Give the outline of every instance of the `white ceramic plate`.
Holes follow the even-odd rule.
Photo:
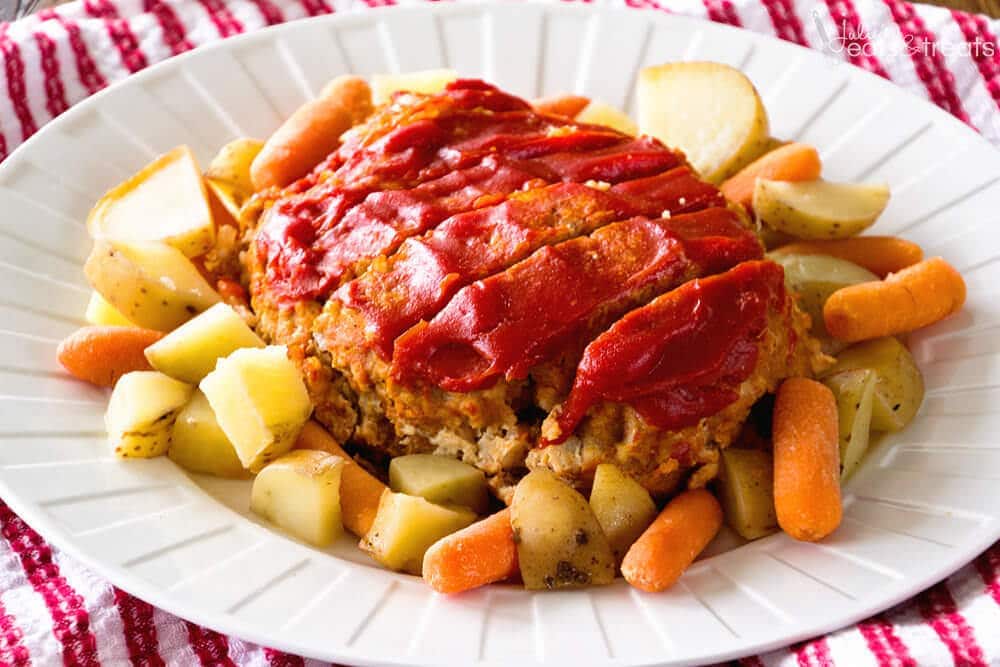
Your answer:
[[[972,559],[1000,536],[1000,389],[1000,307],[989,291],[1000,277],[1000,154],[955,119],[884,81],[796,46],[730,28],[656,13],[573,6],[463,4],[378,11],[298,22],[210,47],[157,66],[81,104],[47,127],[0,168],[0,495],[48,539],[134,595],[198,623],[289,652],[357,664],[649,664],[715,661],[776,647],[854,622],[918,592]],[[238,135],[263,136],[334,74],[371,73],[449,66],[529,96],[572,89],[630,109],[637,68],[674,59],[713,59],[741,66],[763,92],[777,135],[818,145],[830,178],[889,181],[893,200],[875,232],[904,234],[963,269],[971,289],[965,313],[913,340],[930,391],[919,417],[905,432],[883,442],[848,486],[846,520],[834,537],[819,545],[797,543],[779,535],[699,561],[668,594],[644,595],[622,584],[582,591],[535,594],[500,585],[452,599],[433,594],[417,579],[376,569],[347,539],[329,552],[311,549],[270,530],[247,514],[248,483],[188,478],[165,459],[118,463],[103,440],[104,393],[67,379],[55,360],[56,341],[80,323],[88,293],[80,268],[90,245],[82,222],[95,197],[159,153],[183,141],[205,162],[222,143]]]

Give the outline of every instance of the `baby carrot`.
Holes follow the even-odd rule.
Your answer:
[[[811,146],[799,143],[788,143],[765,154],[722,183],[720,189],[729,200],[741,204],[748,210],[751,206],[755,185],[757,178],[784,181],[805,181],[820,178],[821,164],[817,151]]]
[[[382,494],[387,487],[360,466],[321,425],[311,420],[304,426],[294,447],[300,449],[320,450],[343,458],[346,462],[341,475],[340,501],[341,505],[341,518],[344,526],[353,533],[360,537],[367,534],[374,520]]]
[[[888,276],[883,281],[862,283],[845,287],[833,293],[824,305],[824,321],[828,332],[837,339],[851,342],[905,333],[934,323],[960,310],[965,301],[966,291],[964,280],[958,272],[942,258],[936,257],[920,262]]]
[[[783,245],[772,252],[776,254],[827,255],[850,261],[863,267],[882,277],[920,262],[923,258],[923,252],[919,245],[897,237],[885,236],[862,236],[836,240],[798,241]]]
[[[152,369],[144,354],[145,348],[162,338],[164,334],[153,330],[129,326],[87,326],[76,331],[60,343],[56,356],[66,370],[75,377],[99,386],[112,387],[122,375],[134,371]]]
[[[335,79],[325,87],[317,98],[301,105],[267,140],[251,166],[251,179],[256,192],[274,186],[282,187],[305,175],[339,145],[340,136],[372,112],[371,92],[367,82],[360,77],[344,75]]]
[[[590,102],[589,98],[582,96],[570,94],[563,94],[549,97],[536,99],[532,104],[536,111],[543,113],[558,115],[570,118],[575,118]]]
[[[425,553],[422,569],[423,579],[436,591],[442,593],[458,593],[509,578],[518,572],[517,551],[510,519],[510,509],[505,509],[438,541]]]
[[[824,385],[806,378],[792,378],[784,381],[777,392],[773,416],[774,498],[778,523],[785,532],[797,540],[818,541],[829,535],[839,526],[842,517],[837,406],[832,391]]]
[[[722,510],[716,498],[705,489],[687,490],[671,500],[648,528],[628,550],[621,566],[623,577],[633,586],[647,592],[660,592],[672,586],[700,553],[716,535],[721,526],[723,518]]]

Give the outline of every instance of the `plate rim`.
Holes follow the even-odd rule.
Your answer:
[[[257,41],[264,42],[283,32],[294,33],[302,24],[328,23],[335,27],[369,23],[386,14],[408,13],[441,15],[485,11],[516,12],[520,7],[538,8],[550,13],[589,15],[605,13],[628,14],[643,13],[650,21],[731,34],[749,35],[750,41],[763,40],[798,53],[808,53],[810,58],[823,58],[849,69],[849,77],[862,77],[894,94],[907,93],[913,103],[931,110],[934,122],[944,122],[974,143],[978,142],[996,150],[983,136],[941,108],[886,79],[833,58],[823,52],[754,31],[687,16],[666,13],[657,9],[622,6],[553,3],[542,0],[508,3],[501,0],[488,0],[470,4],[431,4],[384,6],[349,14],[334,14],[298,19],[207,44],[165,60],[117,82],[79,102],[19,145],[0,166],[0,178],[15,170],[45,133],[57,131],[100,104],[102,99],[128,85],[138,85],[215,50],[235,49]],[[277,635],[269,636],[229,613],[203,610],[172,595],[168,589],[146,581],[121,567],[90,555],[39,503],[21,497],[0,475],[0,495],[9,507],[50,543],[115,586],[175,616],[240,639],[301,656],[360,665],[412,665],[417,663],[402,654],[372,659],[350,646],[334,646],[320,652],[317,647]],[[899,585],[886,587],[887,594],[839,615],[801,624],[797,632],[786,633],[777,639],[745,643],[740,648],[699,654],[698,662],[720,662],[766,652],[843,629],[905,601],[941,581],[974,560],[1000,538],[1000,520],[984,521],[978,540],[970,540],[963,554],[974,548],[976,553],[970,558],[952,559],[918,577],[904,577]],[[688,663],[668,657],[663,661],[639,662],[610,658],[600,664],[625,664],[639,666]],[[179,483],[196,493],[209,495],[186,474],[178,471]],[[217,503],[242,521],[246,519],[221,503]],[[359,564],[342,561],[349,570]],[[476,664],[500,664],[483,659]],[[395,573],[385,573],[397,577],[416,579]],[[298,549],[309,548],[293,542]],[[430,597],[439,595],[428,590]]]

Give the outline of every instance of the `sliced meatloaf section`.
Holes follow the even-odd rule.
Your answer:
[[[627,314],[588,345],[577,368],[573,385],[564,403],[554,409],[543,424],[541,446],[529,453],[529,467],[545,467],[569,478],[591,478],[597,465],[613,462],[656,494],[669,493],[692,466],[702,466],[696,486],[714,477],[719,448],[734,440],[754,403],[788,375],[811,375],[816,352],[805,337],[809,319],[797,309],[785,288],[782,268],[771,261],[750,261],[716,275],[692,281]]]

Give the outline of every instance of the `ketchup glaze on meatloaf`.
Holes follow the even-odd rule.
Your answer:
[[[809,375],[821,356],[807,332],[808,321],[785,291],[781,267],[764,259],[762,246],[743,213],[692,171],[682,154],[647,136],[637,137],[535,111],[527,102],[480,81],[458,80],[436,95],[402,93],[343,136],[341,146],[309,175],[281,192],[267,193],[243,258],[258,330],[269,341],[285,344],[303,371],[320,419],[338,438],[368,454],[395,455],[427,451],[456,457],[484,470],[501,499],[527,470],[545,466],[580,488],[588,487],[597,464],[612,461],[658,496],[673,492],[679,484],[702,485],[715,475],[719,449],[734,440],[753,403],[789,375]]]

